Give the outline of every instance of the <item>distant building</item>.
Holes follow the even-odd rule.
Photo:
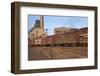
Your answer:
[[[75,32],[79,30],[76,28],[63,27],[58,27],[60,28],[55,28],[54,30],[54,34],[59,34],[71,32]]]

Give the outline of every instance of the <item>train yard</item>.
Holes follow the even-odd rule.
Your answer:
[[[63,46],[57,47],[52,47],[48,46],[50,47],[29,47],[28,52],[29,50],[28,55],[29,53],[28,58],[28,60],[44,60],[59,59],[70,59],[83,58],[87,58],[88,56],[88,52],[87,47],[61,47]]]

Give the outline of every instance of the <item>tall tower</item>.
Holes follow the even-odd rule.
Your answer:
[[[40,27],[43,32],[44,32],[44,21],[43,16],[40,16]]]

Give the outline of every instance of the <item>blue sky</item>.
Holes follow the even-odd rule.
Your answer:
[[[48,29],[48,34],[51,35],[55,32],[54,31],[55,27],[66,27],[77,28],[88,27],[88,17],[84,17],[74,16],[44,16],[44,29]],[[29,30],[34,26],[35,20],[40,19],[40,16],[30,15],[28,17],[28,30]]]

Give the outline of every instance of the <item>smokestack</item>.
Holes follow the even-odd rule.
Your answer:
[[[40,16],[40,26],[44,33],[44,21],[43,16]]]

